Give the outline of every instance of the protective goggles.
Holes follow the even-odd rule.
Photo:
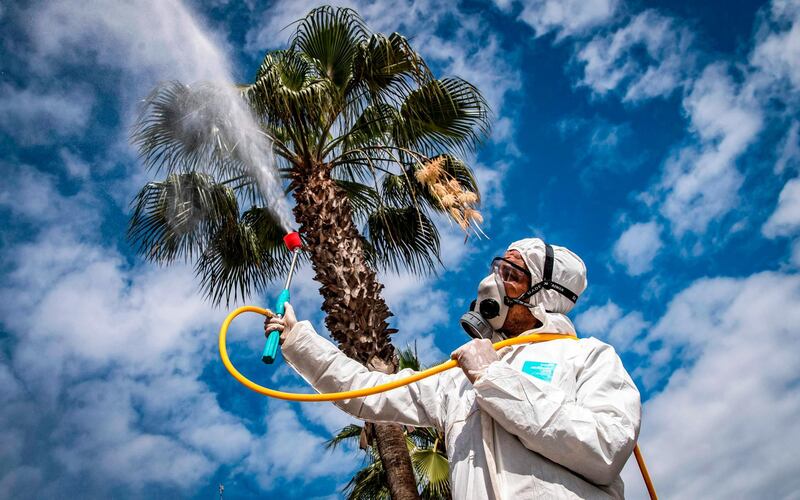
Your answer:
[[[526,269],[502,257],[496,257],[492,260],[491,271],[494,274],[504,283],[522,284],[523,285],[532,283],[532,274]],[[509,297],[512,298],[519,298],[517,297]]]
[[[578,295],[567,288],[553,281],[554,253],[553,247],[546,243],[545,248],[546,253],[545,257],[543,277],[542,281],[535,284],[531,284],[528,290],[517,297],[506,297],[504,300],[508,306],[512,303],[518,303],[524,305],[529,298],[543,289],[552,290],[556,291],[574,303],[578,300]],[[504,258],[500,257],[495,257],[492,262],[492,272],[498,276],[503,283],[532,283],[532,275],[527,269],[523,268]]]

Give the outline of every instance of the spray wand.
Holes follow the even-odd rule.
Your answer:
[[[290,287],[299,253],[302,246],[302,242],[298,232],[294,231],[286,234],[283,239],[285,245],[292,254],[292,258],[285,285],[276,302],[275,313],[278,317],[282,317],[285,312],[285,304],[290,301]],[[279,343],[280,334],[276,331],[272,331],[268,337],[262,355],[262,361],[267,364],[271,364],[276,360]]]

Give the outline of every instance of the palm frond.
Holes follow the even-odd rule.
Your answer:
[[[382,461],[377,456],[377,452],[370,448],[372,460],[367,466],[358,471],[348,483],[343,490],[348,500],[390,500],[391,498],[388,486],[388,481]]]
[[[288,252],[280,239],[284,233],[278,220],[265,208],[254,207],[243,214],[241,219],[229,222],[220,227],[211,239],[203,254],[197,261],[195,268],[206,296],[216,303],[221,303],[224,298],[226,305],[249,296],[252,292],[265,288],[271,281],[285,275],[288,265]]]
[[[423,484],[423,489],[420,495],[424,498],[447,498],[450,494],[449,469],[449,463],[446,456],[444,456],[432,448],[416,448],[411,453],[412,464],[415,470],[420,477]]]
[[[398,354],[399,368],[402,369],[410,368],[416,371],[420,371],[421,367],[416,351],[416,345],[413,350],[411,347],[404,348],[406,349],[399,350]]]
[[[316,62],[320,73],[324,75],[338,87],[344,87],[349,81],[352,76],[352,65],[360,44],[367,36],[367,29],[363,21],[356,11],[346,8],[336,8],[329,6],[322,6],[312,10],[298,23],[296,32],[293,38],[291,50],[299,50]]]
[[[410,93],[403,102],[399,110],[400,120],[395,123],[393,134],[398,145],[416,148],[431,154],[441,153],[450,151],[462,155],[477,148],[488,135],[490,126],[488,105],[480,92],[471,84],[459,78],[446,78],[427,82]]]
[[[269,141],[256,129],[248,125],[247,108],[234,88],[222,87],[208,83],[189,85],[174,81],[158,85],[143,102],[138,118],[133,127],[131,138],[147,168],[168,173],[197,171],[213,174],[224,178],[247,174],[255,163],[264,161],[269,155]]]
[[[408,434],[409,439],[413,442],[415,447],[420,448],[434,448],[446,455],[444,443],[442,434],[434,428],[422,427],[414,427]]]
[[[323,444],[327,450],[334,450],[341,444],[348,442],[358,443],[364,427],[354,424],[349,424],[343,428],[334,436]]]
[[[358,220],[366,220],[369,214],[375,211],[379,204],[378,194],[375,189],[362,183],[343,179],[337,179],[336,182],[339,188],[345,193],[353,211],[354,217]]]
[[[381,206],[369,215],[367,222],[367,237],[375,250],[375,261],[380,267],[395,271],[406,267],[415,273],[422,274],[433,272],[439,259],[439,234],[433,222],[421,211],[414,207],[397,207]]]
[[[404,170],[399,174],[384,174],[381,179],[381,198],[391,206],[415,206],[421,209],[430,208],[446,214],[449,210],[441,204],[441,198],[434,192],[433,185],[420,183],[415,174],[423,165],[418,162],[411,162],[401,166]],[[445,180],[455,180],[463,191],[474,193],[478,203],[481,199],[477,182],[469,166],[461,160],[451,155],[438,155],[429,159],[428,162],[438,161]]]
[[[395,175],[397,174],[388,174],[383,176],[381,184],[381,191],[384,199],[391,205],[396,206],[414,205],[418,203],[417,196],[422,193],[423,189],[415,179],[411,175],[405,174]]]
[[[440,156],[444,160],[442,168],[447,174],[458,181],[463,188],[476,194],[479,194],[479,190],[477,182],[470,167],[462,160],[454,156],[445,154]]]
[[[395,108],[388,104],[382,103],[377,103],[366,106],[356,119],[350,129],[328,144],[326,153],[336,146],[341,146],[341,151],[348,152],[351,156],[364,146],[384,144],[391,139],[389,134],[394,123],[398,121],[399,117]]]
[[[162,182],[151,182],[145,185],[133,200],[133,209],[127,233],[128,238],[136,247],[139,254],[153,262],[168,263],[180,258],[189,259],[202,252],[212,235],[229,220],[236,220],[239,215],[238,203],[232,190],[224,185],[216,183],[209,175],[193,172],[181,174],[172,173]]]
[[[265,118],[270,125],[282,125],[290,128],[286,130],[296,133],[300,132],[298,120],[301,116],[307,125],[316,122],[323,111],[329,108],[330,94],[331,88],[317,71],[313,61],[301,53],[287,50],[280,50],[267,53],[259,68],[255,81],[245,92],[258,116]]]
[[[393,33],[387,36],[381,33],[375,33],[370,36],[368,40],[361,44],[353,62],[353,76],[351,84],[353,89],[364,88],[369,94],[372,101],[378,103],[395,101],[397,96],[408,94],[414,84],[421,84],[433,78],[432,74],[421,56],[411,47],[406,38],[397,33]]]
[[[255,82],[245,90],[244,94],[257,115],[273,137],[284,136],[281,142],[285,147],[281,149],[275,149],[277,153],[296,165],[300,164],[302,159],[309,160],[321,133],[321,124],[331,112],[337,91],[331,80],[322,76],[314,61],[302,53],[289,50],[271,52],[266,55],[259,69]]]
[[[313,63],[301,53],[296,52],[289,50],[276,50],[267,53],[257,71],[255,80],[268,76],[273,73],[277,77],[279,82],[288,90],[297,92],[301,90],[309,83],[311,79],[315,79],[319,75],[313,69]]]

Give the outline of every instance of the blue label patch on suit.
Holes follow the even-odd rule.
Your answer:
[[[522,370],[523,372],[541,380],[548,382],[552,380],[555,369],[557,365],[556,363],[533,361],[526,361],[523,365]]]

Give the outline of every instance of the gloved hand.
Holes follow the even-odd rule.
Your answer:
[[[451,358],[456,360],[469,380],[473,383],[484,373],[486,369],[491,363],[501,358],[493,348],[490,340],[486,339],[475,339],[452,352]]]
[[[295,313],[290,303],[286,302],[285,305],[284,315],[280,318],[276,317],[265,320],[265,336],[268,337],[271,332],[276,330],[281,333],[279,342],[281,345],[286,341],[297,321]]]

